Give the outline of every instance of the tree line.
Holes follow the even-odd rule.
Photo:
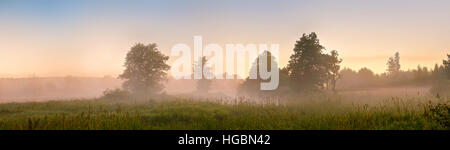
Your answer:
[[[336,94],[338,88],[342,87],[339,83],[347,83],[342,85],[357,87],[371,87],[391,85],[428,84],[433,84],[436,92],[440,92],[448,88],[450,79],[450,55],[447,54],[448,60],[443,60],[443,64],[438,64],[432,69],[418,66],[415,70],[401,71],[400,59],[400,55],[397,51],[394,56],[389,58],[387,62],[387,72],[380,74],[376,74],[368,68],[363,68],[357,71],[346,68],[342,69],[340,64],[343,60],[340,58],[337,50],[332,50],[328,52],[321,44],[316,33],[313,32],[309,34],[304,34],[297,40],[291,56],[287,66],[280,68],[270,68],[271,64],[267,65],[269,71],[272,69],[279,69],[279,85],[278,89],[271,91],[263,91],[259,90],[259,83],[264,82],[258,74],[256,80],[247,78],[238,86],[239,95],[271,96],[291,94],[302,94],[315,92],[331,91]],[[146,44],[138,43],[132,47],[127,54],[124,65],[126,69],[118,78],[125,80],[123,84],[123,89],[132,94],[146,97],[160,93],[164,87],[164,83],[167,79],[167,71],[171,68],[167,63],[169,57],[161,53],[158,49],[156,44]],[[261,56],[254,60],[250,69],[259,69],[259,58],[267,58],[269,64],[274,58],[269,51],[264,51]],[[197,81],[197,91],[203,93],[207,93],[211,85],[211,81],[205,79]],[[205,66],[207,61],[205,57],[202,57],[193,64]],[[106,91],[105,94],[113,94],[115,91]],[[211,67],[202,73],[206,73],[211,72]]]
[[[446,84],[450,78],[450,66],[449,68],[450,55],[447,55],[447,60],[443,60],[441,64],[435,64],[434,68],[429,68],[418,65],[416,69],[402,70],[400,68],[399,58],[400,58],[398,51],[394,57],[389,58],[387,65],[387,72],[379,74],[375,74],[372,70],[364,67],[359,70],[354,70],[347,68],[342,69],[339,74],[343,77],[339,81],[338,86],[341,88],[365,88],[387,86],[436,86],[440,84]]]

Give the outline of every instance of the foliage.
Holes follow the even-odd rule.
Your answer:
[[[309,92],[326,87],[332,86],[331,87],[334,92],[336,83],[339,77],[340,64],[343,60],[338,58],[338,52],[335,50],[331,51],[331,54],[327,54],[323,52],[325,48],[321,45],[317,36],[316,33],[313,32],[309,34],[303,34],[301,38],[296,43],[294,49],[294,54],[290,56],[289,64],[281,72],[285,71],[290,79],[290,84],[279,85],[282,86],[291,86],[290,89],[296,89],[294,93],[309,91]]]
[[[166,80],[167,73],[165,72],[171,67],[165,63],[170,57],[166,56],[159,51],[156,44],[150,44],[146,45],[139,43],[130,49],[130,50],[127,54],[125,64],[126,69],[124,71],[119,77],[119,78],[127,80],[123,84],[123,88],[130,91],[134,94],[141,96],[147,97],[149,95],[157,93],[161,91],[163,87],[162,81]]]
[[[324,55],[322,52],[324,48],[319,42],[318,36],[314,32],[308,35],[304,34],[296,43],[294,49],[294,54],[290,56],[289,63],[287,67],[289,74],[291,78],[295,83],[296,87],[299,89],[314,89],[317,87],[321,87],[325,83],[327,74],[326,65],[323,61]]]
[[[431,91],[434,94],[441,94],[450,93],[450,80],[446,77],[447,73],[445,67],[446,60],[444,60],[443,65],[435,64],[434,69],[419,66],[415,69],[403,71],[399,71],[395,73],[386,73],[376,74],[370,69],[364,67],[357,71],[347,68],[342,69],[340,72],[340,78],[337,83],[337,87],[341,89],[356,88],[370,88],[392,86],[432,86]]]
[[[448,59],[447,60],[443,60],[443,65],[439,66],[436,63],[435,68],[435,70],[433,71],[431,76],[433,77],[433,85],[431,89],[430,90],[431,93],[438,95],[450,96],[450,55],[447,54]]]
[[[447,78],[448,79],[450,80],[450,54],[447,54],[447,60],[443,60],[443,64],[444,68]]]
[[[103,97],[103,99],[114,100],[126,99],[132,97],[132,94],[128,91],[120,89],[106,89],[103,93],[102,99]]]
[[[393,76],[397,75],[400,71],[401,67],[400,62],[400,57],[399,52],[396,52],[394,57],[390,57],[387,63],[388,67],[387,70],[389,74]]]
[[[337,51],[336,50],[332,50],[330,55],[325,55],[326,68],[328,68],[327,71],[328,80],[330,80],[326,83],[327,85],[327,89],[330,85],[331,87],[333,92],[336,92],[336,83],[337,81],[340,77],[339,70],[340,72],[340,65],[339,65],[342,61],[343,60],[338,58],[339,55]]]
[[[431,120],[439,122],[442,126],[448,129],[450,129],[450,106],[447,101],[447,103],[442,103],[434,104],[430,102],[425,106],[425,108],[424,115]]]
[[[268,51],[264,51],[254,60],[252,64],[249,72],[250,76],[252,75],[256,77],[256,79],[250,79],[250,77],[247,77],[244,81],[244,82],[239,85],[238,90],[237,90],[240,95],[244,95],[261,96],[261,97],[279,94],[278,92],[280,87],[278,89],[269,91],[264,91],[260,90],[260,83],[264,82],[268,82],[272,79],[262,79],[260,75],[260,70],[259,59],[262,58],[266,58],[267,62],[267,71],[271,71],[272,62],[277,63],[279,63],[275,61],[276,58]],[[281,84],[285,86],[287,86],[281,80],[282,77],[280,77],[280,85]],[[283,74],[280,71],[280,76]],[[252,70],[256,70],[253,73]],[[272,68],[275,69],[279,69],[277,68]],[[279,65],[274,65],[277,66]]]

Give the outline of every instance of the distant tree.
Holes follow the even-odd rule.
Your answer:
[[[422,67],[419,65],[418,64],[417,69],[412,71],[413,73],[413,78],[416,84],[422,84],[426,82],[430,79],[430,74],[428,70],[428,68],[424,67]]]
[[[341,87],[345,87],[354,86],[356,81],[359,80],[358,77],[358,72],[355,71],[349,68],[344,68],[339,72],[340,78],[337,83],[339,85],[341,85]]]
[[[446,79],[447,78],[445,72],[445,68],[441,65],[435,64],[434,68],[431,72],[431,76],[433,81],[438,81],[444,79]]]
[[[433,70],[433,74],[434,80],[432,88],[430,90],[431,93],[436,94],[436,96],[443,95],[450,96],[450,56],[448,53],[447,56],[447,60],[443,60],[443,64],[441,66],[435,65],[435,69]]]
[[[358,72],[359,76],[360,76],[365,79],[372,78],[376,77],[375,76],[374,72],[371,70],[365,67],[361,68]]]
[[[204,57],[199,57],[199,60],[198,60],[193,64],[200,68],[204,68],[201,70],[203,70],[202,75],[202,79],[199,79],[197,82],[197,92],[202,93],[208,93],[209,90],[211,86],[212,82],[212,80],[204,78],[206,77],[204,76],[207,74],[212,74],[212,71],[210,67],[206,66],[207,58],[203,56]]]
[[[445,73],[446,73],[447,79],[450,79],[450,54],[447,54],[447,60],[443,60],[443,64]]]
[[[397,70],[393,69],[395,68],[395,62],[393,57],[389,57],[387,64],[388,67],[386,71],[391,74],[395,72]]]
[[[339,64],[341,60],[337,58],[337,52],[333,52],[330,57],[330,55],[322,53],[325,48],[320,44],[318,39],[316,33],[312,32],[313,33],[307,35],[303,34],[301,38],[296,43],[294,49],[294,54],[290,56],[289,65],[288,63],[287,69],[290,77],[293,81],[297,89],[302,89],[306,90],[311,89],[323,88],[326,83],[331,79],[337,79],[338,75],[336,70],[339,69]]]
[[[337,51],[336,50],[332,50],[330,55],[325,55],[326,60],[325,61],[327,65],[327,67],[328,73],[327,71],[328,76],[327,89],[329,85],[331,85],[332,91],[335,92],[336,92],[335,87],[336,87],[336,83],[337,81],[340,77],[339,73],[340,69],[340,64],[342,61],[342,59],[338,58],[339,55]]]
[[[394,57],[390,57],[387,63],[388,67],[388,69],[387,70],[390,75],[397,75],[400,71],[401,66],[400,63],[400,59],[399,52],[396,52]]]
[[[368,86],[373,85],[376,80],[376,77],[373,71],[365,67],[361,68],[358,72],[358,80],[360,80],[364,85],[362,86]]]
[[[146,97],[150,95],[155,94],[161,91],[164,87],[162,82],[167,79],[167,75],[166,71],[171,67],[165,63],[170,57],[166,56],[159,51],[156,44],[150,44],[146,45],[139,43],[132,47],[126,56],[126,60],[124,66],[126,67],[123,73],[118,78],[127,80],[122,84],[123,88],[139,96],[144,96]]]
[[[432,72],[433,79],[435,79],[439,77],[439,65],[436,63]]]
[[[251,79],[248,77],[245,79],[243,83],[239,85],[238,90],[241,93],[239,94],[254,95],[263,96],[267,96],[274,93],[277,90],[273,91],[264,91],[260,90],[260,83],[263,82],[269,82],[270,79],[265,80],[261,79],[259,69],[259,58],[266,58],[267,60],[267,70],[270,71],[272,70],[271,65],[272,62],[275,62],[275,57],[268,51],[264,51],[254,60],[251,66],[250,71],[252,70],[256,70],[256,79]],[[282,76],[282,73],[280,73],[280,76]],[[275,69],[279,69],[277,68],[272,68]],[[280,84],[279,89],[281,85],[282,84]],[[252,72],[249,73],[252,74]]]
[[[290,94],[293,90],[295,90],[296,89],[292,88],[292,81],[289,75],[289,72],[287,68],[285,67],[284,67],[279,70],[279,86],[275,91],[277,94],[282,95]]]
[[[401,67],[400,62],[400,57],[399,52],[396,52],[394,57],[395,63],[395,67],[396,65],[395,70],[400,71]]]

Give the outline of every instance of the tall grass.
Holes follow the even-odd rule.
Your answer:
[[[448,109],[449,97],[430,97],[391,98],[375,101],[353,100],[343,97],[322,97],[294,100],[287,100],[280,102],[260,102],[240,100],[231,101],[222,99],[214,100],[195,100],[188,98],[169,98],[161,100],[114,100],[106,99],[84,100],[17,103],[0,104],[0,129],[39,130],[96,130],[147,129],[249,129],[253,130],[268,129],[373,129],[448,129]],[[439,106],[439,111],[430,111],[438,108]]]

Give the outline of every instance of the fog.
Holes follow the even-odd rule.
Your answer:
[[[49,77],[33,77],[31,78],[0,78],[0,103],[13,102],[45,101],[52,100],[61,100],[84,99],[96,98],[102,96],[104,91],[107,89],[112,89],[121,88],[122,80],[111,77]],[[238,97],[238,87],[242,82],[242,80],[213,80],[210,91],[207,93],[200,93],[196,92],[196,80],[177,80],[170,78],[165,82],[165,86],[163,93],[171,95],[180,95],[185,96],[213,98],[222,97]],[[350,82],[347,86],[345,83],[340,82],[338,85],[340,94],[345,95],[366,95],[364,96],[371,95],[378,98],[383,97],[390,97],[394,96],[398,97],[419,96],[423,96],[428,94],[431,87],[426,85],[416,86],[388,86],[366,87],[360,87],[350,86],[355,84]]]
[[[0,78],[0,103],[11,102],[21,102],[38,101],[59,100],[84,99],[96,98],[102,96],[104,91],[107,89],[112,89],[121,88],[123,81],[113,77],[76,77],[68,76],[66,77],[39,77],[17,78]],[[170,77],[165,83],[165,87],[163,91],[165,94],[176,95],[188,95],[192,96],[199,95],[211,97],[211,96],[234,97],[237,93],[237,87],[243,80],[213,80],[210,91],[206,94],[196,93],[196,80],[176,80]]]
[[[110,77],[97,78],[81,77],[41,77],[19,78],[0,78],[0,102],[12,102],[35,101],[57,100],[76,99],[91,98],[95,97],[100,96],[105,89],[110,88],[116,88],[120,87],[122,82],[120,80]]]
[[[205,93],[197,93],[196,89],[197,83],[198,80],[188,79],[180,79],[178,80],[176,79],[171,78],[166,82],[164,90],[167,94],[176,95],[187,95],[185,94],[192,95],[200,95],[208,97],[209,96],[222,96],[233,97],[237,96],[238,92],[237,89],[240,83],[242,83],[242,80],[237,79],[229,80],[231,79],[224,80],[226,79],[220,80],[212,80],[212,83],[210,89],[207,94]]]

